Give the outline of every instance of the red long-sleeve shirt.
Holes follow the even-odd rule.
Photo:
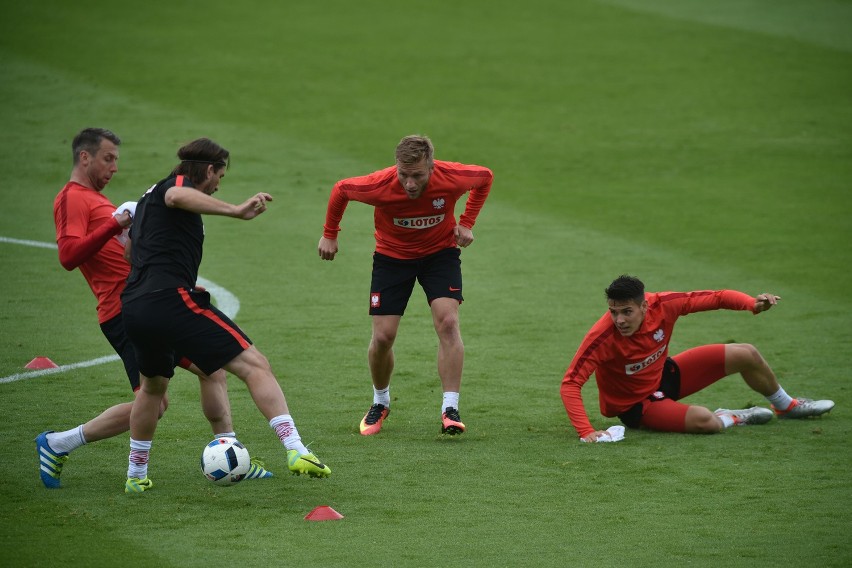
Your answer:
[[[638,330],[630,336],[622,336],[616,328],[609,313],[602,316],[586,335],[564,376],[561,386],[561,395],[571,423],[581,438],[595,431],[585,411],[580,390],[594,372],[596,376],[601,414],[607,417],[617,416],[649,396],[658,389],[674,326],[678,317],[697,312],[721,309],[754,311],[755,298],[741,292],[730,290],[712,291],[645,293],[648,308],[643,321]]]
[[[453,208],[460,197],[469,191],[465,209],[459,220],[460,225],[472,228],[490,190],[493,178],[491,170],[481,166],[435,160],[432,173],[423,194],[416,199],[410,199],[398,179],[396,166],[392,166],[368,175],[341,180],[333,188],[329,199],[323,236],[335,240],[340,229],[340,222],[349,201],[357,201],[374,206],[376,252],[399,259],[420,258],[456,245],[453,229],[457,226]]]
[[[79,267],[98,301],[97,308],[99,323],[103,323],[118,314],[121,309],[120,296],[131,267],[124,258],[124,246],[115,238],[123,229],[112,215],[116,207],[102,193],[74,182],[68,182],[54,200],[54,215],[60,264],[69,271]]]

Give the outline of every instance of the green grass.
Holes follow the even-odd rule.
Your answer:
[[[0,457],[8,475],[0,487],[0,542],[8,566],[41,566],[56,558],[70,566],[207,566],[229,557],[257,564],[311,561],[325,565],[619,566],[750,565],[808,558],[814,565],[848,566],[852,557],[847,535],[852,505],[849,359],[852,331],[847,286],[852,256],[852,55],[849,2],[712,1],[697,5],[660,0],[439,2],[408,6],[334,0],[322,3],[197,3],[152,1],[136,7],[50,1],[9,5],[0,21],[0,149],[6,157],[0,191],[0,237],[53,242],[52,200],[70,174],[70,138],[85,125],[107,126],[122,136],[120,171],[106,192],[116,204],[134,198],[171,170],[178,145],[199,135],[211,136],[232,151],[233,163],[218,196],[236,202],[262,189],[276,197],[267,215],[248,223],[209,217],[202,275],[240,297],[238,322],[272,362],[303,436],[335,472],[329,480],[290,479],[279,443],[237,379],[230,386],[235,425],[241,440],[278,475],[226,489],[211,486],[196,469],[199,455],[211,433],[199,410],[196,381],[182,374],[170,386],[171,407],[159,425],[150,464],[156,490],[132,499],[121,493],[128,452],[126,435],[77,450],[64,471],[62,491],[44,491],[36,475],[32,438],[41,430],[70,428],[130,396],[118,362],[0,385]],[[781,307],[755,318],[743,313],[700,313],[681,320],[671,349],[675,352],[699,343],[741,341],[758,345],[792,395],[833,398],[838,406],[826,419],[737,429],[709,437],[630,432],[622,443],[587,446],[576,441],[558,394],[559,382],[582,336],[604,309],[602,288],[623,271],[641,276],[652,291],[732,287],[782,295]],[[372,210],[354,203],[347,209],[338,259],[321,263],[315,251],[333,181],[390,165],[398,138],[417,131],[432,136],[439,158],[486,165],[495,170],[495,186],[475,229],[477,242],[463,253],[466,301],[460,313],[467,352],[461,410],[470,431],[458,440],[438,436],[440,389],[434,368],[436,342],[425,303],[417,290],[401,326],[391,414],[381,435],[363,439],[356,428],[371,399],[366,360]],[[97,326],[93,299],[80,274],[63,271],[53,250],[0,242],[0,377],[14,375],[36,355],[65,365],[111,354]],[[766,403],[734,376],[689,399],[712,409]],[[302,519],[316,505],[330,505],[346,517],[340,522],[310,523]],[[617,421],[600,417],[593,381],[583,391],[593,424],[606,428]]]

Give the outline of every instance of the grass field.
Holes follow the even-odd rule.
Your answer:
[[[60,491],[46,491],[39,482],[32,439],[42,430],[71,428],[131,395],[118,362],[0,383],[0,459],[7,477],[0,485],[1,566],[209,566],[214,564],[360,566],[746,566],[782,563],[850,566],[852,317],[847,307],[852,249],[852,2],[837,0],[677,0],[476,1],[402,5],[379,2],[162,2],[128,5],[50,0],[6,5],[0,23],[0,151],[5,157],[0,200],[0,379],[20,374],[36,355],[68,365],[112,354],[97,326],[93,297],[80,274],[63,271],[53,249],[24,244],[54,242],[52,202],[71,170],[70,140],[82,126],[107,126],[123,138],[119,173],[105,191],[115,204],[135,198],[172,169],[179,144],[207,135],[232,151],[232,165],[217,196],[235,203],[260,190],[276,197],[267,214],[252,223],[208,217],[202,275],[239,298],[237,321],[269,358],[284,389],[302,436],[334,471],[330,480],[290,478],[280,445],[238,379],[229,383],[237,433],[277,476],[223,490],[203,480],[196,462],[211,433],[199,410],[195,380],[180,374],[170,386],[171,407],[157,429],[150,470],[156,489],[135,499],[122,494],[129,445],[126,435],[78,449],[66,465]],[[753,342],[767,357],[790,394],[836,400],[837,408],[824,419],[736,429],[708,437],[629,432],[622,443],[585,446],[576,440],[559,397],[559,381],[584,334],[605,308],[603,288],[624,272],[642,277],[651,291],[729,288],[782,295],[781,307],[758,317],[732,312],[698,313],[679,322],[672,352],[704,342]],[[366,361],[372,210],[353,203],[345,213],[339,258],[323,263],[315,253],[333,181],[391,165],[396,141],[410,132],[431,135],[441,159],[486,165],[495,171],[494,188],[474,230],[478,241],[463,253],[466,301],[460,311],[467,356],[460,410],[469,431],[459,439],[442,439],[439,432],[440,390],[434,364],[436,341],[425,302],[416,290],[397,340],[392,412],[380,436],[361,438],[356,426],[372,400]],[[711,408],[768,404],[733,376],[688,399]],[[593,380],[583,391],[593,425],[606,427],[618,421],[600,417]],[[316,505],[331,505],[346,518],[314,524],[302,519]]]

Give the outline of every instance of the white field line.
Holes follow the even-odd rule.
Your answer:
[[[0,378],[0,384],[65,372],[70,370],[103,364],[119,360],[119,355],[114,354],[76,363],[64,365],[54,368],[29,371],[15,374]],[[230,318],[234,319],[239,311],[240,307],[239,299],[228,290],[206,279],[199,277],[198,284],[206,288],[216,302],[217,307]],[[57,244],[51,243],[16,239],[0,236],[0,243],[15,244],[40,248],[57,249]]]

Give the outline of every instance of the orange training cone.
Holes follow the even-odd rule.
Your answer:
[[[30,369],[41,369],[56,368],[59,366],[50,359],[46,357],[36,357],[25,366],[25,368]]]
[[[306,520],[313,521],[337,520],[345,517],[329,506],[318,506],[304,517]]]

